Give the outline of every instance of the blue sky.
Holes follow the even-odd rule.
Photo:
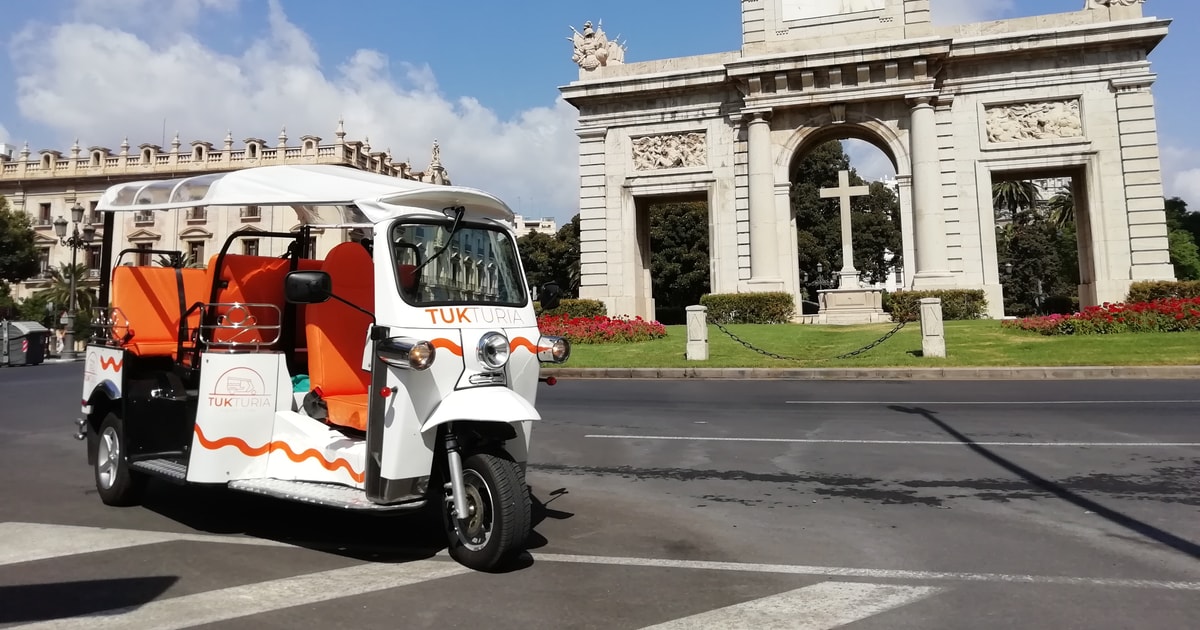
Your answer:
[[[116,150],[126,135],[132,144],[163,142],[164,118],[167,144],[177,130],[183,143],[204,139],[219,145],[229,129],[237,142],[254,135],[274,142],[284,124],[292,145],[305,133],[331,138],[339,116],[344,116],[350,138],[369,137],[373,149],[391,149],[394,157],[425,167],[434,138],[442,144],[442,158],[455,182],[495,190],[525,214],[566,220],[576,212],[574,109],[559,100],[558,88],[577,77],[571,60],[570,27],[602,20],[606,31],[628,43],[627,62],[733,50],[740,48],[740,3],[733,0],[612,0],[590,3],[537,0],[514,3],[455,0],[439,3],[230,0],[64,0],[53,2],[5,2],[0,36],[7,44],[0,58],[0,142],[66,151],[78,136],[81,146],[100,145]],[[1200,133],[1189,117],[1199,94],[1192,65],[1200,32],[1200,4],[1192,0],[1147,0],[1145,14],[1174,19],[1171,35],[1150,58],[1160,79],[1155,86],[1167,193],[1182,195],[1200,209]],[[944,24],[1079,10],[1084,0],[934,0],[935,21]],[[872,174],[883,160],[873,150],[853,152],[859,170]]]

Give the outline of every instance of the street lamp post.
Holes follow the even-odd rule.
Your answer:
[[[78,355],[75,349],[74,330],[76,303],[76,263],[78,250],[89,246],[94,239],[95,228],[89,223],[80,231],[79,224],[83,221],[84,209],[77,200],[71,209],[73,231],[70,237],[66,236],[67,221],[60,215],[54,222],[54,229],[62,244],[71,248],[71,261],[69,285],[69,303],[67,312],[64,318],[65,329],[63,358],[76,359]]]

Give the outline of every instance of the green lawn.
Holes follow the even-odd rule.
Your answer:
[[[591,345],[573,344],[571,357],[563,368],[615,367],[694,367],[939,367],[1200,365],[1200,332],[1047,337],[1036,334],[1002,329],[998,320],[946,321],[947,359],[921,358],[920,322],[912,322],[884,343],[857,357],[841,360],[833,358],[866,345],[887,333],[894,324],[849,326],[783,325],[733,325],[725,327],[746,342],[776,354],[803,359],[798,361],[773,359],[744,348],[714,326],[709,325],[709,360],[701,362],[685,360],[686,327],[669,325],[667,338],[634,344]]]

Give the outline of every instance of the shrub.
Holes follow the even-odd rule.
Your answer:
[[[621,317],[617,318],[610,318],[606,316],[582,317],[572,317],[568,315],[544,315],[538,318],[538,327],[543,334],[564,337],[574,344],[624,343],[645,341],[665,337],[667,333],[665,327],[657,321],[651,322],[638,317],[634,318]]]
[[[1200,281],[1141,281],[1132,283],[1126,299],[1126,303],[1146,303],[1158,300],[1189,298],[1200,297]]]
[[[795,315],[795,298],[792,294],[783,292],[760,293],[708,294],[701,297],[700,304],[708,308],[708,320],[724,324],[777,324],[790,322]]]
[[[892,315],[893,321],[917,321],[920,317],[920,299],[933,297],[940,298],[944,321],[981,319],[986,312],[987,301],[983,290],[948,289],[917,291],[907,290],[884,294],[883,309]]]
[[[540,303],[534,302],[536,316],[549,315],[553,316],[566,315],[577,317],[590,317],[603,316],[607,314],[607,309],[603,301],[591,299],[562,299],[558,307],[547,311],[542,310]]]
[[[1111,334],[1127,332],[1161,332],[1200,331],[1200,296],[1195,298],[1158,300],[1147,302],[1110,304],[1088,307],[1081,312],[1071,315],[1053,315],[1004,321],[1003,327],[1035,332],[1045,335],[1058,335]]]

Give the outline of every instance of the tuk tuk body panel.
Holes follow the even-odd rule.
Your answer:
[[[268,457],[274,444],[275,416],[277,411],[291,411],[293,400],[284,354],[278,353],[230,353],[212,352],[202,354],[197,412],[190,452],[187,480],[191,482],[222,483],[230,480],[263,477],[267,475]],[[306,445],[297,452],[308,449]]]
[[[123,369],[125,362],[125,353],[122,349],[93,345],[89,345],[86,350],[82,395],[83,413],[88,414],[92,412],[89,403],[95,393],[100,390],[111,400],[119,399],[122,395],[123,387]]]
[[[351,438],[332,428],[299,413],[291,411],[280,411],[275,414],[273,436],[266,457],[266,477],[276,479],[336,483],[362,488],[365,480],[365,464],[366,442],[362,439]]]

